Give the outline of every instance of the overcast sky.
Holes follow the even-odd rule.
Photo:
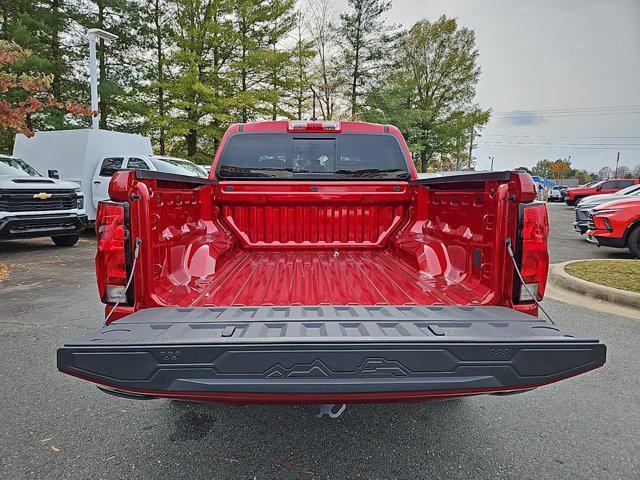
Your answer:
[[[574,168],[598,169],[604,165],[615,166],[616,152],[621,151],[621,164],[632,166],[640,164],[640,0],[394,0],[390,20],[408,27],[421,18],[435,19],[442,14],[459,18],[461,24],[476,31],[482,73],[477,92],[477,100],[482,107],[494,109],[495,115],[485,130],[474,153],[478,160],[478,169],[488,168],[490,155],[495,157],[495,169],[513,168],[521,165],[532,166],[539,160],[570,157]],[[506,112],[525,112],[514,115]]]

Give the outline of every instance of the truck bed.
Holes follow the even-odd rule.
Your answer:
[[[192,282],[187,288],[183,285],[170,286],[162,296],[167,305],[194,306],[305,305],[454,305],[481,304],[490,291],[478,278],[467,275],[455,282],[440,275],[421,274],[419,270],[386,250],[264,250],[238,250],[220,269],[213,278]]]

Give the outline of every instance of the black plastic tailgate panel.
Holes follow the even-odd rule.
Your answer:
[[[594,339],[573,336],[540,319],[503,307],[407,307],[321,306],[317,307],[242,307],[182,309],[162,308],[143,310],[67,344],[58,351],[58,369],[112,387],[137,391],[174,392],[313,393],[353,393],[522,388],[552,382],[596,368],[605,362],[605,346]]]

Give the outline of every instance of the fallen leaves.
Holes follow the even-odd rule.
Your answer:
[[[8,265],[0,265],[0,281],[1,281],[8,276],[11,271],[11,267]]]
[[[289,469],[293,468],[294,464],[294,461],[288,458],[282,461],[280,466],[283,468],[288,469]]]

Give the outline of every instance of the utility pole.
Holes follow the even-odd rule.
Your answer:
[[[118,36],[100,29],[92,28],[87,31],[87,35],[89,43],[90,57],[90,81],[91,103],[91,108],[93,112],[97,112],[99,104],[98,88],[96,48],[96,40],[101,40],[106,43],[116,40]],[[99,129],[99,121],[98,117],[95,113],[92,117],[92,129],[97,130]]]
[[[620,152],[617,152],[616,166],[614,178],[618,178],[618,171],[620,155]]]
[[[490,159],[491,163],[491,165],[490,170],[493,171],[494,167],[494,156],[489,156],[488,158]]]

